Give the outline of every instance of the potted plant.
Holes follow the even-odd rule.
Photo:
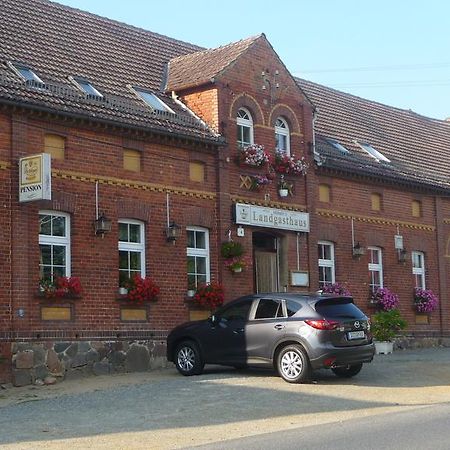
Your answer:
[[[280,175],[280,180],[278,184],[278,192],[280,197],[287,197],[292,190],[292,185],[284,180],[284,175]]]
[[[239,165],[246,165],[256,167],[260,167],[266,165],[270,160],[269,156],[262,145],[254,144],[238,148],[238,153],[236,161]]]
[[[392,353],[393,349],[393,344],[392,339],[396,336],[397,332],[407,327],[407,322],[402,318],[398,309],[391,309],[377,312],[372,317],[372,322],[371,329],[375,342],[376,352],[380,354],[385,354]]]
[[[229,258],[238,257],[242,255],[244,251],[243,247],[241,243],[230,240],[230,241],[223,242],[221,246],[221,256],[228,259]]]
[[[436,309],[439,303],[438,298],[433,292],[432,290],[423,289],[419,288],[415,288],[414,293],[414,307],[418,313],[430,313]]]
[[[335,294],[345,296],[350,296],[352,295],[350,291],[344,286],[337,282],[335,283],[328,283],[323,286],[322,291],[324,293]]]
[[[224,298],[224,292],[223,287],[220,283],[214,282],[202,284],[197,289],[193,298],[194,303],[205,308],[210,309],[215,309],[222,305]]]
[[[155,301],[160,292],[160,288],[155,284],[151,278],[144,278],[137,274],[130,278],[126,288],[129,290],[124,298],[126,300],[138,304],[150,301]]]
[[[225,267],[227,267],[230,271],[234,273],[238,273],[242,272],[243,269],[248,266],[250,262],[247,257],[236,256],[238,257],[234,257],[226,259],[224,263]]]
[[[387,288],[378,288],[372,292],[371,297],[371,303],[377,305],[381,310],[388,311],[397,308],[399,301],[398,295],[394,293]]]
[[[53,279],[47,277],[41,278],[39,282],[39,294],[46,298],[78,298],[80,295],[82,290],[80,281],[78,277],[73,277],[57,276]]]

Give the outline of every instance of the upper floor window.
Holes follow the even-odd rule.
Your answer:
[[[425,280],[425,270],[424,253],[417,251],[412,251],[411,255],[412,259],[412,271],[415,281],[415,287],[418,288],[425,289],[426,285]]]
[[[288,155],[290,155],[290,135],[289,128],[287,122],[281,117],[276,120],[275,127],[275,134],[276,148],[282,151]]]
[[[145,278],[145,243],[144,224],[139,221],[128,219],[121,219],[118,224],[119,226],[119,238],[118,242],[119,258],[119,282],[121,286],[130,278],[131,278],[135,275],[140,275]]]
[[[50,134],[46,134],[44,138],[44,152],[50,154],[52,159],[58,159],[63,160],[65,156],[65,138],[61,136]]]
[[[124,149],[123,152],[123,169],[128,170],[136,172],[140,172],[141,170],[141,152],[137,150],[131,149]]]
[[[253,122],[252,117],[249,111],[244,108],[238,109],[237,118],[237,141],[240,146],[250,145],[254,143],[253,138]]]
[[[73,80],[78,86],[78,87],[82,90],[89,96],[103,97],[103,96],[88,80],[81,78],[75,78],[74,76]]]
[[[376,291],[379,288],[383,288],[383,271],[382,256],[382,252],[381,248],[375,247],[368,247],[369,255],[369,262],[368,267],[370,279],[370,288],[372,292]]]
[[[319,241],[318,246],[318,255],[319,277],[319,285],[322,289],[325,285],[335,283],[335,267],[334,248],[334,244],[331,242],[323,241]]]
[[[361,143],[356,141],[357,144],[364,150],[373,158],[378,162],[382,161],[385,162],[390,163],[390,160],[386,157],[379,151],[377,150],[371,145],[367,143]]]
[[[413,217],[421,217],[422,215],[422,206],[421,202],[417,200],[413,200],[411,206],[411,212]]]
[[[209,234],[208,230],[200,227],[187,227],[187,265],[188,289],[196,289],[199,284],[208,283],[210,280],[210,266],[209,243]]]
[[[28,67],[24,65],[18,64],[13,64],[11,65],[10,65],[21,78],[28,82],[33,81],[39,83],[43,83],[43,81]]]
[[[140,98],[149,106],[154,109],[165,112],[169,112],[175,115],[175,112],[170,108],[161,100],[154,94],[148,91],[143,90],[141,89],[135,88],[133,89]]]
[[[40,259],[39,264],[40,274],[40,278],[45,278],[53,281],[55,277],[64,276],[70,276],[70,217],[68,214],[51,211],[39,211],[39,243]]]

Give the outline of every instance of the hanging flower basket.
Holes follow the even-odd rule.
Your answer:
[[[398,295],[392,292],[387,288],[378,288],[371,294],[371,303],[376,304],[381,310],[385,311],[389,311],[398,307],[399,300]]]
[[[241,256],[244,252],[243,246],[240,242],[232,241],[226,241],[221,244],[221,253],[222,257],[227,258],[231,258]]]
[[[235,257],[229,258],[225,260],[224,264],[231,272],[235,273],[239,273],[243,271],[250,263],[250,261],[248,257],[237,256]]]
[[[269,156],[262,145],[254,144],[238,148],[238,153],[236,159],[237,165],[245,165],[255,167],[261,167],[267,164],[270,160]]]
[[[434,311],[437,307],[439,302],[438,297],[434,294],[432,290],[428,290],[419,288],[415,288],[414,293],[414,307],[418,313],[430,313]]]

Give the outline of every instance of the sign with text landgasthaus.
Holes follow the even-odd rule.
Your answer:
[[[309,213],[299,212],[252,205],[240,203],[235,203],[235,220],[237,224],[263,227],[277,229],[289,230],[299,232],[309,232],[310,228]]]
[[[25,202],[39,200],[51,200],[51,155],[43,153],[26,157],[20,159],[19,164],[19,202]]]

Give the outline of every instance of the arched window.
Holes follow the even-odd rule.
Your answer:
[[[237,141],[240,146],[244,146],[253,144],[253,122],[252,117],[249,111],[244,108],[239,108],[237,115]]]
[[[289,127],[285,119],[280,117],[276,119],[275,128],[275,133],[276,149],[280,150],[290,156],[290,136]]]

